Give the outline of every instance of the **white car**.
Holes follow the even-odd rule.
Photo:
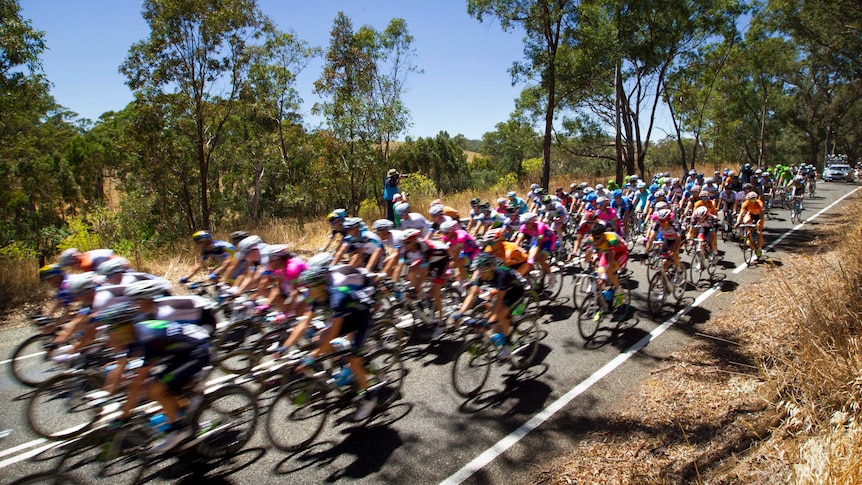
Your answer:
[[[834,164],[827,167],[823,172],[822,177],[823,181],[831,181],[840,180],[853,182],[855,179],[855,172],[849,165],[843,164]]]

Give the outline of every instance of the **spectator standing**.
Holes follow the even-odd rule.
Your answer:
[[[395,222],[394,199],[395,195],[399,193],[398,185],[399,185],[401,178],[406,177],[406,174],[401,174],[394,168],[388,171],[386,178],[384,181],[383,197],[386,208],[386,218],[394,222]]]

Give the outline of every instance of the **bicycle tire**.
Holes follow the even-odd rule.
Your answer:
[[[91,429],[99,419],[101,407],[93,403],[88,394],[102,389],[103,381],[94,375],[78,373],[59,374],[37,388],[27,402],[26,414],[28,427],[38,436],[51,440],[64,440],[76,437]]]
[[[377,349],[385,349],[400,353],[406,344],[409,337],[405,337],[405,333],[404,329],[398,327],[396,321],[392,319],[383,319],[372,322],[365,344],[366,349],[373,351]]]
[[[192,413],[191,424],[196,443],[195,450],[199,455],[210,458],[218,458],[230,455],[240,450],[252,437],[256,428],[259,412],[256,395],[244,387],[233,384],[228,384],[204,396],[204,400],[198,408]],[[248,423],[244,428],[239,426]]]
[[[648,293],[648,308],[651,314],[656,317],[660,314],[667,298],[667,291],[662,273],[661,271],[657,271],[650,277]]]
[[[126,476],[131,470],[137,469],[133,479],[127,482],[133,484],[139,483],[150,457],[149,451],[156,435],[151,428],[137,426],[132,428],[86,436],[71,444],[61,457],[55,471],[86,483],[90,482],[95,478],[110,478],[113,483],[123,483],[122,477]],[[108,456],[110,446],[122,446],[123,450],[115,457]]]
[[[496,361],[495,355],[496,349],[491,342],[482,336],[477,336],[467,340],[461,347],[454,358],[451,374],[453,387],[458,395],[467,398],[474,397],[482,390],[489,377],[492,364]]]
[[[672,290],[672,294],[677,302],[678,302],[683,298],[687,288],[688,282],[685,278],[685,269],[682,272],[683,278],[683,282],[680,284],[676,284],[672,279],[671,282]],[[675,265],[672,264],[668,269],[670,271],[666,272],[666,278],[675,278],[678,270]]]
[[[742,238],[744,245],[742,249],[743,253],[743,260],[747,265],[751,265],[753,260],[754,252],[751,248],[751,244],[753,236],[750,232]]]
[[[717,261],[718,255],[717,251],[711,251],[708,257],[705,256],[706,266],[706,271],[710,277],[714,276],[717,270]]]
[[[400,394],[403,383],[403,378],[407,374],[398,352],[390,349],[380,349],[370,354],[364,359],[364,363],[368,376],[369,389],[378,394],[376,395],[385,397],[378,405],[384,405],[389,403],[396,399]]]
[[[603,305],[599,300],[601,296],[597,289],[584,295],[582,299],[578,312],[578,318],[577,322],[579,335],[583,338],[585,342],[592,340],[598,331],[604,318],[604,316],[597,321],[595,317],[598,313],[603,310]]]
[[[697,284],[702,279],[702,275],[705,269],[705,259],[704,253],[700,248],[692,254],[692,258],[689,267],[689,276],[690,280],[693,284]]]
[[[529,368],[533,363],[538,352],[538,345],[539,335],[538,326],[536,321],[537,313],[531,312],[523,317],[517,324],[512,326],[512,332],[509,338],[509,344],[512,348],[512,355],[511,364],[512,368],[519,370]]]
[[[252,369],[259,364],[261,359],[266,354],[249,350],[239,349],[218,357],[214,364],[221,370],[227,373],[243,376],[251,372]]]
[[[583,296],[592,292],[592,285],[596,284],[596,278],[592,275],[581,274],[576,276],[573,286],[573,305],[576,310],[580,308],[580,304],[583,300]]]
[[[235,322],[227,326],[223,331],[219,332],[214,345],[215,351],[218,356],[243,349],[252,350],[256,348],[256,344],[264,334],[263,330],[260,324],[254,321],[246,319]]]
[[[558,262],[556,262],[551,265],[551,274],[556,275],[556,280],[555,284],[546,286],[545,290],[548,294],[549,300],[556,300],[560,294],[564,285],[566,267],[564,265]]]
[[[315,378],[307,378],[289,383],[279,391],[267,413],[265,421],[265,431],[270,442],[278,449],[288,452],[295,452],[303,449],[314,441],[321,432],[332,410],[332,403],[328,398],[330,389],[322,380]]]
[[[27,338],[14,349],[10,357],[10,369],[12,377],[18,382],[26,387],[35,388],[62,372],[61,367],[45,355],[33,355],[45,351],[46,345],[54,340],[54,335],[36,334]]]

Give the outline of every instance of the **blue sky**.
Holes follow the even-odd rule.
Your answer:
[[[416,64],[425,74],[412,74],[404,100],[411,112],[413,124],[408,133],[414,138],[434,136],[441,130],[475,139],[495,129],[495,125],[508,119],[522,86],[513,87],[507,69],[523,57],[522,34],[504,33],[497,22],[487,19],[481,23],[466,13],[466,0],[260,0],[261,9],[283,30],[291,30],[308,43],[327,48],[333,20],[340,10],[352,19],[355,29],[365,24],[382,31],[392,18],[403,18],[415,40]],[[48,49],[43,56],[43,68],[53,85],[52,93],[58,102],[83,117],[95,120],[105,111],[122,109],[133,97],[117,67],[123,62],[131,44],[148,37],[148,28],[140,15],[140,2],[135,0],[20,0],[23,16],[32,20],[34,28],[44,31]],[[299,78],[297,87],[304,102],[303,110],[308,123],[318,123],[310,114],[311,106],[320,99],[312,93],[312,84],[321,74],[322,60],[309,65]]]

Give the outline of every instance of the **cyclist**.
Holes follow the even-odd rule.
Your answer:
[[[509,200],[509,207],[515,207],[519,215],[528,212],[528,206],[527,202],[523,199],[517,196],[517,193],[514,191],[510,191],[506,194]]]
[[[442,312],[441,289],[446,279],[446,274],[450,261],[448,244],[438,241],[434,241],[421,239],[421,233],[415,229],[409,229],[403,232],[403,244],[399,254],[399,261],[394,274],[397,280],[404,272],[404,267],[408,268],[406,278],[416,292],[418,301],[424,301],[424,294],[423,283],[430,278],[431,282],[430,296],[433,300],[436,309],[442,321]]]
[[[496,228],[488,231],[483,239],[484,251],[501,260],[503,265],[513,269],[523,276],[526,276],[533,267],[527,263],[528,256],[526,251],[522,248],[514,243],[506,240],[506,230],[503,228]]]
[[[476,237],[481,237],[485,232],[491,228],[502,227],[505,217],[501,214],[491,208],[489,202],[484,202],[479,205],[480,213],[477,218],[477,224],[475,227],[475,232],[472,234]]]
[[[604,290],[603,295],[606,301],[618,307],[623,301],[624,295],[616,291],[621,287],[617,272],[627,261],[629,254],[626,245],[616,233],[601,221],[594,224],[590,232],[591,236],[589,242],[594,250],[599,254],[597,269],[599,278],[606,280],[611,284],[611,288]],[[598,321],[602,319],[600,312],[594,320]]]
[[[48,309],[45,313],[46,316],[53,317],[60,311],[60,314],[53,325],[42,327],[43,333],[49,334],[69,320],[73,316],[72,305],[74,298],[70,293],[68,289],[68,277],[59,264],[55,263],[43,266],[39,271],[39,281],[45,284],[55,292],[50,299],[51,303]]]
[[[218,266],[209,274],[209,280],[216,280],[223,274],[234,251],[234,246],[226,241],[214,240],[209,232],[205,231],[197,231],[192,236],[195,246],[199,253],[199,257],[190,273],[186,276],[181,277],[178,281],[182,284],[188,282],[197,272],[201,270],[208,261],[212,259],[219,262]]]
[[[674,220],[673,211],[667,208],[662,208],[655,213],[652,217],[654,224],[645,242],[646,254],[650,251],[653,243],[661,234],[662,242],[661,257],[664,259],[663,266],[666,271],[672,261],[675,265],[677,269],[674,285],[681,285],[684,281],[684,277],[685,269],[680,260],[679,253],[682,240],[678,226]],[[641,261],[646,262],[648,258],[645,258]]]
[[[266,250],[267,246],[258,235],[252,235],[242,240],[237,247],[235,257],[237,266],[242,265],[246,270],[236,278],[234,287],[230,291],[235,294],[239,294],[249,289],[257,288],[268,261],[267,252]],[[339,220],[339,230],[343,235],[343,229]]]
[[[520,246],[528,238],[529,249],[528,256],[528,264],[533,265],[538,262],[545,275],[548,276],[548,285],[552,287],[556,285],[556,275],[552,272],[547,260],[557,243],[557,237],[555,232],[546,224],[539,221],[536,213],[528,213],[521,216],[521,225],[515,240],[515,244]]]
[[[620,234],[623,238],[628,237],[626,233],[631,221],[632,215],[632,204],[630,199],[623,196],[623,192],[621,189],[617,189],[612,192],[613,199],[611,203],[611,209],[615,211],[621,223],[620,226]]]
[[[270,288],[266,295],[267,301],[266,306],[275,308],[285,313],[295,313],[300,299],[297,284],[298,279],[301,273],[308,268],[306,262],[288,249],[287,245],[282,244],[270,245],[266,248],[268,261],[261,284],[262,289]]]
[[[377,396],[372,392],[368,392],[367,372],[363,363],[362,351],[371,321],[371,309],[374,303],[370,297],[373,292],[373,284],[362,271],[342,265],[330,268],[324,267],[311,267],[302,272],[299,279],[299,285],[305,288],[306,301],[310,306],[292,333],[287,345],[292,345],[304,332],[317,311],[331,312],[332,317],[319,341],[319,347],[303,360],[302,366],[307,367],[313,364],[316,357],[334,353],[332,341],[339,337],[350,336],[348,364],[354,376],[358,393],[356,400],[357,406],[352,418],[356,421],[364,420],[372,413],[377,404]]]
[[[385,253],[382,240],[374,233],[367,230],[364,223],[361,218],[346,218],[343,225],[346,232],[342,244],[334,255],[333,260],[337,262],[345,255],[349,257],[350,264],[355,267],[363,266],[369,271],[375,271],[379,269]]]
[[[763,238],[762,234],[764,223],[763,217],[764,211],[763,201],[759,200],[756,192],[752,191],[746,194],[746,201],[741,205],[739,214],[736,223],[737,228],[743,222],[747,224],[756,224],[757,242],[757,246],[755,249],[755,259],[762,257],[762,248]]]
[[[106,383],[109,391],[115,392],[131,357],[141,357],[144,363],[138,368],[130,371],[133,375],[127,391],[127,398],[121,409],[120,422],[128,420],[132,411],[137,405],[144,389],[148,398],[158,402],[169,423],[164,438],[156,443],[151,450],[158,455],[171,450],[191,436],[191,430],[180,421],[180,396],[196,382],[195,376],[212,362],[212,351],[208,332],[194,324],[183,324],[162,320],[150,320],[134,323],[140,310],[130,303],[121,303],[105,309],[99,317],[100,323],[106,325],[109,345],[118,353],[117,367],[111,372]],[[197,398],[190,407],[198,406]]]
[[[429,214],[431,218],[432,225],[431,226],[432,232],[435,233],[440,230],[440,225],[445,222],[453,220],[453,218],[445,214],[445,210],[443,204],[432,204],[429,209]]]
[[[443,236],[442,241],[448,245],[451,264],[455,271],[455,275],[456,279],[459,284],[467,279],[467,269],[474,258],[480,251],[476,240],[466,231],[460,228],[459,223],[455,221],[447,221],[442,224],[440,230]]]
[[[467,225],[466,230],[472,234],[475,233],[476,228],[478,224],[478,218],[481,213],[480,207],[481,203],[481,198],[474,198],[469,201],[471,208],[469,214],[469,220]]]
[[[92,341],[96,335],[96,330],[95,326],[90,325],[92,315],[97,311],[93,308],[98,282],[94,272],[86,272],[80,274],[70,275],[67,283],[66,290],[73,304],[78,303],[78,311],[59,332],[49,347],[51,350],[56,349],[61,345],[66,344],[50,357],[57,362],[65,362],[78,355],[79,350]],[[69,345],[68,343],[75,336],[81,337],[75,342]]]
[[[479,293],[480,285],[484,284],[490,286],[495,290],[488,315],[488,321],[493,327],[497,334],[491,337],[493,341],[502,347],[497,357],[502,360],[511,358],[511,352],[509,339],[511,332],[511,308],[523,297],[525,290],[523,280],[519,274],[513,270],[501,265],[500,261],[489,253],[483,252],[474,259],[471,268],[474,272],[467,295],[459,311],[452,315],[452,321],[460,319],[463,313],[472,307]]]
[[[572,202],[573,198],[569,193],[564,191],[563,187],[559,186],[555,190],[555,194],[559,201],[568,212],[568,207],[571,207]]]
[[[118,257],[104,262],[97,268],[96,273],[104,277],[105,279],[103,284],[108,285],[128,285],[142,280],[161,279],[166,285],[166,281],[154,275],[147,273],[132,271],[131,266],[128,260],[122,257]]]
[[[717,216],[708,210],[707,206],[698,206],[693,212],[690,222],[690,237],[694,238],[696,230],[696,235],[699,239],[707,241],[710,250],[713,258],[717,257],[717,236],[714,230],[718,223]]]
[[[426,237],[430,234],[432,225],[430,221],[421,214],[414,212],[410,212],[410,205],[406,201],[395,205],[395,211],[399,216],[401,220],[400,229],[404,230],[411,229],[417,229],[422,233],[422,237]]]
[[[337,235],[344,236],[343,221],[347,217],[347,213],[345,209],[335,209],[327,215],[327,219],[330,225],[331,231],[326,246],[320,250],[325,253]],[[240,248],[238,244],[236,248]]]
[[[562,239],[563,233],[569,218],[568,212],[564,204],[560,201],[553,198],[549,195],[543,196],[543,205],[542,210],[543,214],[541,220],[553,228],[557,235],[558,240]]]
[[[800,203],[801,205],[805,194],[805,178],[801,175],[798,174],[790,180],[789,187],[791,200],[796,197],[800,197]],[[799,206],[804,209],[803,205]]]
[[[82,253],[76,248],[69,248],[61,253],[58,259],[58,264],[65,269],[82,272],[92,272],[103,262],[116,256],[113,250],[109,249],[96,249]]]
[[[399,230],[394,229],[394,223],[387,219],[379,219],[372,224],[372,228],[380,239],[385,248],[388,248],[388,253],[383,264],[383,272],[392,278],[399,258],[399,254],[403,244],[403,232]]]

